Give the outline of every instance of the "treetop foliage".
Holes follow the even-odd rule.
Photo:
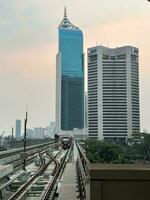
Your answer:
[[[146,162],[150,163],[150,134],[136,134],[136,141],[134,137],[127,142],[121,143],[123,142],[118,140],[114,142],[113,142],[105,140],[104,141],[96,140],[88,140],[84,141],[83,147],[90,162],[93,163],[105,163],[120,164]]]

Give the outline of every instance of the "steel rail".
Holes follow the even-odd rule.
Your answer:
[[[23,148],[22,147],[20,148],[12,149],[0,152],[0,159],[8,157],[15,155],[16,155],[23,152]],[[27,146],[27,152],[28,152],[35,149],[42,148],[46,146],[48,146],[52,144],[53,145],[54,145],[54,141],[50,141],[50,142],[39,144],[31,146]]]
[[[14,166],[14,168],[16,168],[22,165],[22,159],[20,158],[18,158],[14,160],[6,163],[7,164],[13,164]],[[34,158],[35,160],[36,155],[35,154],[39,153],[40,150],[37,150],[37,151],[30,153],[27,154],[27,161],[29,164],[29,161],[33,160]],[[52,145],[48,146],[41,150],[41,153],[44,154],[50,146],[51,149],[52,148],[56,147],[55,146],[53,143]],[[30,157],[33,156],[32,158],[28,158],[29,157]]]
[[[56,158],[57,157],[52,157],[53,160],[55,164],[55,167],[52,173],[52,176],[54,176],[59,167],[59,163]]]
[[[49,161],[45,163],[45,160],[43,159],[41,154],[39,153],[41,159],[41,163],[42,162],[40,167],[38,171],[24,184],[20,187],[19,188],[8,200],[14,200],[18,198],[19,198],[19,197],[26,189],[37,177],[44,173],[44,172],[47,168],[49,164],[54,160],[50,158],[52,157],[50,156],[49,155],[50,159]],[[55,156],[59,155],[61,151],[59,151]]]
[[[58,167],[56,171],[55,172],[54,176],[53,177],[48,185],[47,187],[46,185],[46,190],[44,190],[44,193],[43,193],[41,198],[40,196],[40,200],[45,200],[52,199],[54,197],[56,186],[57,188],[56,184],[59,177],[60,176],[61,176],[64,170],[66,163],[66,158],[68,158],[68,154],[70,153],[70,149],[72,148],[68,149],[66,153]]]

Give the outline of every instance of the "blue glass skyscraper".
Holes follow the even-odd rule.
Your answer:
[[[84,125],[84,74],[83,41],[83,35],[81,30],[77,27],[72,24],[67,18],[66,9],[65,10],[64,17],[58,29],[59,33],[59,53],[57,54],[56,87],[56,124],[57,130],[72,130],[75,128],[83,129]]]

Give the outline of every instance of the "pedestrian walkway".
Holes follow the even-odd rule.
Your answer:
[[[62,182],[62,186],[61,186],[58,200],[77,200],[78,193],[75,191],[77,190],[76,185],[76,175],[75,168],[77,157],[77,149],[75,144],[74,146],[74,152],[73,156],[72,163],[67,163],[64,173]]]
[[[76,182],[75,167],[75,163],[68,163],[65,170],[63,178],[62,186],[61,186],[58,200],[76,200],[77,198],[78,193],[76,191]]]

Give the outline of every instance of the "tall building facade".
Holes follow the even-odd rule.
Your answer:
[[[33,130],[34,129],[27,129],[27,138],[33,138],[33,132],[34,134]]]
[[[53,120],[52,122],[51,120],[49,129],[50,131],[50,137],[53,138],[55,137],[56,128],[56,124]]]
[[[66,10],[65,7],[64,17],[58,29],[59,31],[59,51],[57,55],[56,62],[56,132],[59,132],[61,130],[72,130],[75,128],[82,129],[84,126],[84,67],[83,44],[83,35],[81,30],[77,27],[72,24],[67,17]]]
[[[45,135],[45,128],[39,127],[35,127],[34,129],[33,136],[34,134],[34,138],[39,138],[44,139]]]
[[[21,120],[17,119],[16,122],[16,130],[15,134],[17,139],[21,138]]]
[[[97,139],[110,138],[124,138],[131,137],[132,133],[136,133],[140,131],[140,122],[139,99],[139,62],[138,49],[132,46],[128,46],[117,48],[112,49],[101,46],[96,46],[88,49],[88,128],[89,138]]]

